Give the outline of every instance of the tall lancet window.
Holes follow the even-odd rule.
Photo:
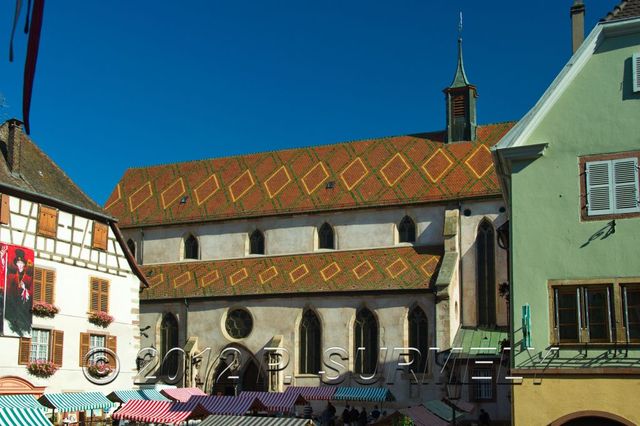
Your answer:
[[[265,241],[264,234],[259,230],[254,230],[250,237],[250,254],[265,254]]]
[[[321,356],[322,352],[321,343],[321,326],[319,318],[312,309],[308,309],[304,312],[300,326],[300,348],[299,352],[300,358],[300,373],[305,374],[317,374],[321,369]]]
[[[321,249],[335,249],[334,240],[334,232],[333,228],[329,224],[325,222],[320,228],[318,232],[318,247]]]
[[[479,226],[476,240],[477,266],[477,275],[478,325],[488,326],[492,326],[496,325],[496,296],[495,273],[495,249],[494,245],[495,237],[495,233],[492,225],[486,218]]]
[[[161,324],[160,335],[160,352],[161,360],[164,360],[161,366],[161,372],[166,375],[173,376],[178,372],[178,352],[176,351],[169,353],[171,349],[179,347],[178,322],[175,316],[171,313],[166,313],[163,317]]]
[[[355,373],[370,374],[376,371],[379,350],[378,341],[378,323],[373,313],[368,308],[362,308],[357,313],[354,328],[354,366]]]
[[[416,226],[414,222],[410,216],[405,216],[401,221],[398,226],[399,242],[403,243],[404,242],[408,242],[412,243],[416,241]]]
[[[426,314],[420,307],[417,306],[410,310],[408,317],[409,327],[409,346],[418,349],[420,352],[420,358],[416,360],[411,368],[417,373],[425,373],[426,371],[427,359],[429,351],[428,336],[428,322]]]
[[[199,245],[198,241],[194,235],[190,234],[184,241],[184,259],[199,259]]]

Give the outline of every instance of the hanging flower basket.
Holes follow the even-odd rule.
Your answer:
[[[30,374],[37,377],[43,378],[47,378],[51,376],[58,370],[58,366],[53,363],[54,362],[37,360],[38,361],[33,361],[27,364],[27,369]]]
[[[34,302],[32,307],[32,311],[33,315],[40,317],[45,317],[52,318],[59,312],[59,308],[55,305],[44,302]]]
[[[111,374],[115,369],[103,362],[97,362],[95,363],[91,363],[87,368],[87,372],[93,377],[98,378],[102,378],[107,376]]]
[[[96,312],[91,312],[88,318],[89,322],[95,325],[105,328],[109,326],[114,320],[113,316],[112,316],[107,313],[102,311]]]

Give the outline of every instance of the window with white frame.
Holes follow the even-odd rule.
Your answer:
[[[638,157],[628,157],[608,160],[589,161],[585,163],[586,185],[586,207],[588,216],[595,216],[615,214],[635,213],[640,212],[639,196]]]
[[[90,334],[90,351],[97,348],[106,348],[106,336],[102,335]],[[90,358],[90,363],[95,363],[102,359],[103,356],[99,353],[94,353]]]
[[[31,335],[31,346],[29,358],[30,361],[48,361],[50,352],[49,348],[50,338],[51,334],[49,330],[38,329],[34,328]]]

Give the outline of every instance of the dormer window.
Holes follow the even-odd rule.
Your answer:
[[[318,249],[335,249],[334,232],[333,228],[329,224],[325,222],[318,230]]]
[[[199,259],[199,244],[197,238],[190,233],[184,241],[184,259]]]
[[[255,230],[250,236],[250,249],[249,254],[265,254],[265,241],[264,234],[259,230]]]
[[[401,221],[398,226],[399,242],[402,243],[414,243],[416,240],[416,226],[414,222],[410,216],[405,216]]]

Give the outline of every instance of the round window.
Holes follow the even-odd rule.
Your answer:
[[[232,337],[238,339],[245,338],[251,333],[253,324],[251,315],[245,309],[235,309],[228,312],[226,319],[225,326],[227,333]]]

